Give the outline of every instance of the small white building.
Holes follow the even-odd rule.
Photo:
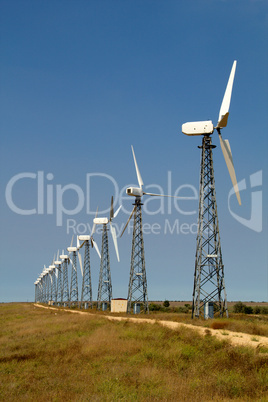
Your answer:
[[[116,298],[111,300],[111,313],[126,313],[127,311],[127,299],[120,298]]]

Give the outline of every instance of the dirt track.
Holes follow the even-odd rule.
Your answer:
[[[268,347],[268,337],[251,335],[239,332],[235,332],[227,330],[212,329],[208,329],[203,327],[187,324],[170,321],[158,320],[146,318],[120,317],[111,316],[105,315],[100,316],[112,321],[120,321],[124,320],[137,323],[148,323],[152,324],[157,323],[164,326],[174,330],[183,327],[190,328],[195,331],[196,331],[202,335],[206,335],[209,334],[216,337],[221,340],[228,340],[235,346],[249,346],[255,348],[262,346]],[[79,314],[86,315],[95,315],[91,313],[67,309],[61,310],[62,311]],[[59,310],[57,308],[44,306],[38,304],[34,304],[34,306],[49,309]]]

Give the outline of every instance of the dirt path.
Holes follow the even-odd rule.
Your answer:
[[[216,337],[221,340],[228,340],[235,346],[249,346],[255,348],[262,346],[268,347],[268,337],[261,336],[257,336],[239,332],[235,332],[227,330],[212,329],[208,329],[203,327],[197,326],[191,324],[187,324],[170,321],[140,318],[126,317],[119,317],[113,316],[104,315],[100,316],[112,321],[128,321],[138,323],[148,323],[152,324],[157,323],[164,326],[174,330],[182,327],[189,328],[197,332],[203,336],[209,334]],[[97,315],[88,312],[66,309],[61,310],[62,311],[84,315]],[[54,307],[49,307],[37,304],[34,304],[34,306],[43,308],[48,309],[59,310]]]

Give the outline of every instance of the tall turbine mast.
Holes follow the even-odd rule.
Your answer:
[[[104,310],[111,306],[112,292],[112,286],[110,264],[109,250],[108,237],[108,224],[109,224],[112,236],[117,257],[119,263],[119,256],[116,233],[113,224],[112,226],[112,221],[117,215],[121,207],[121,205],[114,214],[113,207],[113,196],[111,199],[110,216],[109,220],[107,217],[101,218],[95,217],[94,221],[94,225],[102,225],[102,241],[101,258],[99,278],[97,305],[98,310],[102,307],[103,311]]]
[[[133,310],[134,313],[144,312],[145,313],[149,313],[146,273],[144,251],[144,244],[142,224],[142,205],[141,199],[143,195],[156,196],[173,197],[168,195],[150,193],[144,192],[142,188],[144,184],[139,170],[133,147],[132,145],[132,151],[139,187],[131,187],[127,188],[126,193],[130,196],[134,196],[135,200],[134,207],[125,226],[121,235],[122,236],[134,213],[134,223],[132,241],[131,263],[130,268],[130,274],[128,290],[128,305],[127,310],[129,314]]]
[[[62,253],[60,256],[60,258],[62,262],[61,268],[62,270],[62,294],[61,292],[62,297],[61,302],[65,308],[66,307],[70,305],[69,287],[68,282],[68,272],[69,256],[62,251]]]
[[[56,267],[55,272],[55,273],[57,277],[57,286],[56,290],[57,298],[57,303],[60,307],[62,304],[63,300],[63,296],[62,277],[62,268],[61,266],[62,262],[63,261],[59,260],[59,252],[58,250],[57,259],[54,263]],[[57,271],[57,275],[56,273]]]
[[[78,250],[84,246],[84,263],[82,269],[82,263],[80,254],[78,254],[81,269],[82,277],[82,284],[81,297],[80,308],[93,308],[92,293],[91,271],[90,256],[90,247],[94,247],[100,258],[100,253],[96,242],[94,241],[93,236],[95,229],[95,225],[93,225],[92,231],[90,235],[79,235],[77,240]],[[83,243],[80,245],[80,241]]]
[[[236,66],[236,61],[234,61],[224,96],[219,115],[217,126],[214,127],[212,121],[203,121],[186,123],[182,125],[182,132],[187,135],[203,135],[201,150],[200,180],[198,230],[196,242],[196,248],[193,295],[192,310],[192,318],[203,316],[206,318],[213,318],[214,312],[223,317],[224,313],[228,317],[227,297],[226,293],[224,275],[224,267],[222,257],[215,187],[215,183],[212,151],[216,146],[212,144],[211,136],[215,128],[218,133],[221,147],[223,154],[231,179],[239,205],[241,205],[241,201],[236,178],[230,145],[228,140],[223,140],[221,136],[221,128],[226,127],[228,119],[233,84]]]
[[[72,246],[73,239],[72,237],[72,241],[70,247],[67,248],[67,251],[73,255],[70,258],[69,256],[72,267],[71,274],[70,295],[70,301],[69,306],[75,306],[79,307],[78,289],[78,285],[77,264],[77,247]]]

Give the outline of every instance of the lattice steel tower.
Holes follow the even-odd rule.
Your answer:
[[[122,236],[134,213],[134,222],[132,242],[131,264],[130,271],[130,275],[128,291],[128,314],[133,310],[135,314],[141,311],[145,313],[149,313],[146,272],[145,268],[144,247],[142,222],[141,199],[143,195],[156,196],[162,196],[166,197],[167,196],[162,194],[148,193],[143,191],[143,186],[144,184],[139,170],[133,147],[132,145],[132,151],[139,187],[128,187],[125,192],[130,196],[134,196],[135,200],[134,207],[130,215],[121,235]]]
[[[133,305],[135,314],[136,313],[140,312],[149,313],[148,297],[147,290],[147,284],[145,264],[144,251],[144,246],[142,226],[142,215],[141,206],[143,205],[140,197],[136,197],[134,207],[134,222],[132,242],[131,265],[130,272],[130,276],[128,290],[128,305],[127,310],[130,314]]]
[[[62,261],[59,260],[59,256],[57,256],[57,260],[54,263],[56,267],[57,271],[57,287],[56,291],[57,295],[57,304],[60,305],[61,305],[62,301],[62,266],[61,268]]]
[[[68,270],[69,256],[64,254],[62,251],[62,255],[60,255],[61,260],[62,258],[62,263],[61,267],[62,271],[62,298],[61,302],[62,302],[64,306],[66,306],[70,304],[69,292],[68,277]]]
[[[224,269],[222,257],[217,209],[215,186],[213,163],[212,150],[216,146],[212,145],[212,141],[210,136],[204,136],[202,141],[201,152],[200,191],[199,189],[199,211],[195,266],[192,312],[192,317],[207,316],[209,311],[209,307],[222,316],[225,312],[228,318],[227,301],[224,278]]]
[[[70,301],[69,305],[72,306],[79,306],[78,290],[78,286],[77,267],[77,254],[76,247],[70,247],[66,250],[71,251],[72,251],[71,265],[72,265],[71,275],[70,294]],[[76,249],[74,250],[69,250],[71,249]]]
[[[100,266],[98,293],[97,306],[99,310],[103,304],[103,308],[110,307],[110,303],[112,298],[112,285],[111,281],[110,260],[109,256],[108,237],[107,224],[103,224],[102,237],[101,261]],[[104,304],[107,303],[107,305]]]
[[[82,280],[81,301],[80,307],[88,308],[88,307],[92,308],[93,307],[92,300],[92,284],[91,279],[90,258],[90,245],[89,240],[86,240],[84,244],[85,249],[84,256],[83,278]]]

